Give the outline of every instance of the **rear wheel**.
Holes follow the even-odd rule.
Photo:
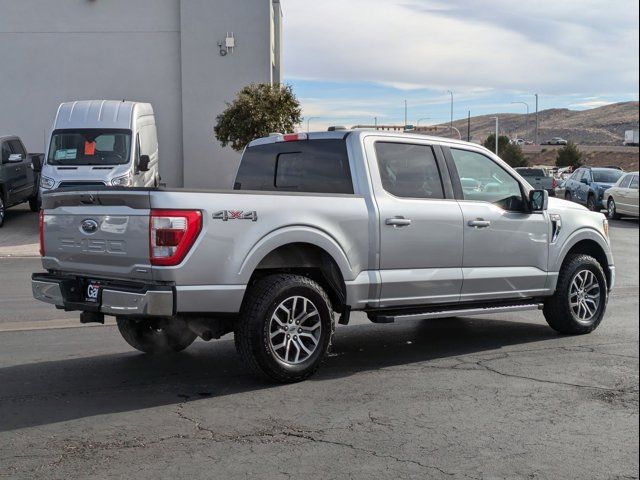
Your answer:
[[[3,226],[5,218],[5,206],[3,198],[2,191],[0,191],[0,228]]]
[[[282,274],[268,276],[258,281],[248,293],[242,309],[242,313],[236,326],[235,337],[236,348],[246,364],[254,373],[274,381],[285,383],[301,381],[307,378],[317,370],[328,352],[334,329],[334,322],[330,302],[324,290],[315,282],[303,276]]]
[[[587,203],[587,208],[591,211],[595,211],[599,210],[597,208],[596,199],[594,195],[592,194],[588,196]]]
[[[158,354],[182,351],[192,344],[196,338],[196,334],[191,331],[183,320],[174,318],[158,319],[141,319],[122,317],[117,317],[117,325],[120,332],[125,341],[134,348],[145,353]]]
[[[34,212],[39,212],[41,208],[41,201],[40,197],[37,193],[35,196],[29,199],[29,206],[31,211]]]
[[[617,212],[617,209],[614,198],[610,198],[608,201],[607,210],[607,214],[608,218],[612,220],[616,220],[620,218],[620,216]]]
[[[555,294],[544,303],[544,314],[548,323],[552,328],[560,333],[573,335],[590,333],[598,327],[604,316],[608,300],[607,280],[600,264],[592,257],[585,255],[570,255],[566,260],[560,272],[558,283]]]

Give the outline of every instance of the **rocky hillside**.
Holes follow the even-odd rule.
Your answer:
[[[539,137],[541,142],[557,136],[573,141],[578,144],[587,145],[622,145],[625,130],[638,128],[639,120],[639,102],[623,102],[587,110],[577,111],[566,109],[550,109],[539,112]],[[501,134],[533,140],[535,136],[535,113],[529,114],[529,133],[525,134],[526,114],[498,114],[500,121],[500,130]],[[471,134],[474,141],[483,141],[495,128],[495,114],[475,117],[471,118]],[[459,129],[465,140],[467,131],[467,119],[454,121],[454,126]]]

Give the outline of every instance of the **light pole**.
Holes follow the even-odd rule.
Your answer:
[[[453,130],[453,109],[454,95],[452,91],[450,90],[446,91],[449,93],[451,97],[450,110],[450,135],[452,134]]]
[[[499,117],[495,116],[497,117],[492,117],[490,118],[495,119],[495,153],[497,157],[499,154]]]
[[[536,114],[535,119],[536,123],[535,130],[535,144],[539,146],[539,112],[538,107],[539,97],[538,93],[535,93],[535,108]]]
[[[317,119],[320,117],[309,117],[307,120],[307,134],[310,130],[310,124],[311,120]]]
[[[405,129],[408,123],[408,103],[406,99],[404,101],[404,125]]]
[[[529,130],[529,107],[528,103],[521,101],[513,101],[512,104],[520,104],[525,105],[526,109],[526,121],[525,134],[525,138],[528,134]]]

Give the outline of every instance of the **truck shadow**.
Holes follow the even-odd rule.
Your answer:
[[[249,391],[259,395],[262,390],[282,388],[256,379],[246,371],[235,351],[232,339],[210,344],[199,342],[183,353],[164,357],[152,357],[132,352],[104,355],[12,366],[0,369],[0,432],[95,416],[184,403],[205,398],[212,402],[219,398]],[[401,365],[419,364],[437,359],[475,354],[515,345],[522,345],[559,338],[550,328],[540,323],[518,323],[513,321],[458,318],[438,320],[409,322],[394,325],[357,325],[341,328],[337,331],[331,355],[317,374],[309,382],[328,382],[363,372]],[[429,375],[427,368],[422,374]]]

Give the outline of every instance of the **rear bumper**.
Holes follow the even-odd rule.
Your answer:
[[[93,303],[82,300],[79,285],[76,277],[63,277],[47,274],[33,274],[32,279],[32,290],[34,298],[43,302],[52,304],[59,308],[71,311],[85,311],[120,316],[148,316],[167,317],[175,315],[175,289],[170,286],[127,284],[108,283],[102,288],[100,303]]]

